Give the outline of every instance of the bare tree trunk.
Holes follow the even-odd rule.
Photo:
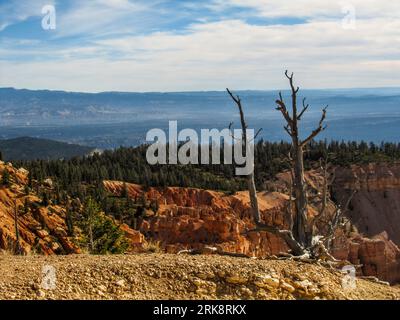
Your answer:
[[[294,218],[294,230],[295,238],[303,245],[307,247],[310,244],[307,233],[307,196],[306,183],[304,175],[303,151],[301,146],[297,145],[295,149],[294,168],[294,178],[295,202],[296,214]]]
[[[259,211],[257,195],[254,176],[254,168],[251,173],[248,175],[246,177],[248,187],[250,202],[251,204],[252,214],[256,224],[261,223],[260,213]],[[242,131],[242,146],[244,151],[248,151],[247,126],[245,119],[242,105],[239,96],[235,97],[228,88],[227,91],[233,100],[234,100],[238,107],[239,111]]]
[[[18,219],[18,211],[17,200],[15,200],[14,205],[14,221],[15,227],[16,243],[15,252],[16,254],[20,254],[21,253],[20,240],[19,234]]]
[[[286,122],[286,126],[284,128],[291,138],[292,142],[292,147],[294,155],[293,164],[294,177],[293,181],[293,185],[295,196],[295,211],[293,227],[293,234],[295,238],[300,244],[306,248],[309,248],[312,244],[312,226],[308,219],[307,210],[308,203],[307,186],[304,171],[304,147],[322,131],[326,128],[322,126],[326,116],[326,107],[323,111],[318,127],[305,139],[301,141],[298,124],[304,114],[310,106],[305,104],[305,99],[303,99],[303,109],[298,113],[297,98],[297,94],[300,88],[294,86],[293,77],[293,73],[289,76],[287,71],[284,73],[289,80],[291,91],[292,113],[290,114],[283,99],[282,94],[279,92],[279,100],[275,100],[278,106],[277,108],[282,114]]]
[[[255,220],[256,223],[261,223],[261,221],[258,204],[256,189],[254,178],[254,173],[253,173],[248,176],[247,175],[247,180],[249,192],[250,201],[251,203],[251,207],[253,212],[253,216]]]

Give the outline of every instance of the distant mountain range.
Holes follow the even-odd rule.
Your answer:
[[[87,155],[93,152],[94,148],[50,140],[27,137],[19,137],[19,138],[4,140],[0,140],[0,152],[2,153],[3,159],[7,161],[16,160],[31,160],[40,159],[44,160],[51,159],[68,159],[77,156]]]
[[[168,120],[177,120],[179,129],[187,128],[198,129],[226,128],[232,120],[238,125],[238,115],[235,107],[225,91],[202,92],[146,93],[111,92],[95,93],[85,93],[43,90],[32,90],[8,88],[0,88],[0,138],[7,139],[22,136],[29,136],[50,139],[84,145],[94,146],[102,149],[136,145],[144,142],[147,131],[153,128],[168,129]],[[303,126],[304,135],[312,129],[320,116],[320,109],[329,104],[327,119],[328,129],[320,138],[340,140],[362,140],[378,142],[384,141],[400,142],[399,134],[400,120],[400,88],[378,88],[380,89],[301,90],[299,98],[306,97],[311,106],[304,119]],[[241,96],[249,126],[256,129],[263,128],[261,138],[274,141],[288,138],[283,128],[282,115],[274,109],[278,91],[274,91],[240,91],[234,92]],[[283,90],[284,98],[289,99],[289,92]]]
[[[225,91],[203,92],[140,93],[116,92],[87,93],[41,90],[34,90],[7,88],[0,88],[0,125],[53,125],[115,123],[133,121],[160,120],[170,118],[186,120],[190,119],[203,120],[216,119],[213,115],[228,116],[227,123],[235,110],[229,97]],[[335,90],[304,90],[299,93],[307,97],[312,106],[314,111],[328,103],[333,111],[330,117],[359,114],[384,114],[395,111],[400,115],[400,88],[387,89],[357,89]],[[237,91],[241,96],[249,117],[263,118],[280,117],[274,108],[278,91]]]

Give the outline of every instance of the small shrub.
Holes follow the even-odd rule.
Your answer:
[[[148,239],[143,245],[143,249],[147,252],[154,253],[161,253],[164,251],[161,245],[161,243],[162,242],[151,239]]]

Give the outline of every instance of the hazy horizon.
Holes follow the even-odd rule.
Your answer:
[[[156,126],[165,127],[169,120],[178,120],[182,126],[193,128],[225,127],[239,116],[224,89],[228,88],[242,97],[249,124],[255,127],[267,127],[265,135],[274,140],[284,137],[281,115],[276,110],[275,102],[279,91],[289,100],[289,84],[284,70],[294,73],[294,85],[300,87],[299,98],[306,97],[311,106],[302,123],[308,131],[319,119],[322,106],[329,105],[327,121],[331,124],[328,131],[320,136],[331,138],[398,141],[398,128],[400,124],[400,72],[400,41],[400,2],[385,0],[352,0],[349,4],[339,0],[324,2],[318,0],[279,1],[262,0],[156,0],[93,0],[89,1],[69,0],[0,0],[0,88],[0,138],[27,135],[100,146],[130,145],[142,142],[147,131]]]
[[[118,92],[86,93],[44,90],[40,91],[5,89],[0,89],[1,98],[0,138],[27,136],[46,138],[92,146],[100,148],[113,148],[121,145],[128,146],[142,144],[145,140],[146,132],[153,128],[168,129],[168,120],[177,120],[179,128],[190,128],[197,130],[204,128],[226,128],[232,120],[238,123],[238,113],[228,94],[224,91],[171,92],[167,93],[155,92],[142,93],[132,92]],[[300,90],[299,99],[305,96],[310,104],[310,108],[302,123],[305,133],[311,130],[318,122],[322,107],[329,105],[327,119],[328,129],[321,135],[321,139],[350,140],[361,140],[378,142],[385,141],[399,142],[398,129],[400,125],[400,88],[386,88],[382,89]],[[261,136],[266,140],[276,141],[288,138],[283,128],[282,116],[276,109],[275,101],[278,96],[278,90],[260,91],[234,91],[241,96],[249,125],[253,128],[265,128]],[[283,97],[289,99],[289,91],[282,90]]]
[[[203,90],[173,91],[123,91],[119,90],[115,91],[71,91],[63,89],[32,88],[20,87],[6,86],[2,86],[0,89],[12,89],[16,90],[39,91],[61,92],[68,93],[97,94],[112,93],[153,94],[160,94],[169,93],[173,94],[186,93],[211,93],[215,92],[217,93],[226,92],[226,88],[222,89],[207,90]],[[300,87],[300,91],[354,91],[361,90],[359,91],[372,90],[400,90],[400,86],[388,86],[384,87],[348,87],[346,88],[342,87],[320,88],[304,88]],[[240,92],[269,92],[267,93],[276,92],[284,92],[289,90],[287,87],[285,88],[257,89],[252,89],[228,88],[233,91]]]

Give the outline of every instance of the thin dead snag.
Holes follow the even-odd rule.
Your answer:
[[[345,203],[344,207],[342,208],[339,204],[336,208],[335,212],[333,216],[328,223],[328,231],[324,237],[321,240],[325,247],[329,250],[331,247],[332,241],[335,237],[336,230],[341,227],[344,227],[347,221],[341,222],[345,215],[347,211],[354,196],[357,192],[356,190],[353,190]]]
[[[326,215],[325,215],[327,207],[329,196],[329,191],[328,193],[329,188],[333,183],[335,179],[335,174],[329,175],[328,168],[328,156],[326,155],[324,159],[320,159],[320,169],[322,173],[323,178],[322,189],[322,193],[318,195],[321,199],[321,203],[320,208],[318,212],[318,215],[313,218],[311,224],[312,224],[311,228],[313,231],[317,223],[318,222],[322,220],[322,218],[326,218]]]
[[[356,190],[351,191],[343,207],[341,206],[342,200],[339,204],[335,206],[333,214],[329,214],[327,207],[329,196],[329,188],[333,183],[336,177],[334,172],[330,176],[328,166],[328,157],[326,154],[325,159],[320,159],[320,169],[322,173],[323,179],[321,199],[321,203],[318,215],[311,219],[310,218],[311,229],[313,233],[313,245],[311,248],[314,252],[314,255],[321,256],[327,256],[331,258],[330,260],[335,260],[331,255],[330,257],[329,251],[331,248],[332,242],[335,238],[337,229],[345,226],[347,222],[345,219],[345,215],[356,192]],[[318,232],[317,223],[323,223],[327,229],[323,235],[317,235],[314,233]],[[320,251],[317,253],[314,251]]]
[[[260,214],[258,206],[257,194],[256,189],[254,177],[254,167],[252,172],[246,177],[249,193],[252,211],[254,219],[256,223],[260,223]],[[247,134],[247,130],[248,126],[245,120],[242,104],[239,96],[234,96],[228,88],[227,91],[237,106],[239,111],[242,131],[242,145],[243,149],[247,151],[249,149],[249,145],[250,141],[248,141]],[[255,135],[254,139],[257,137]]]
[[[252,213],[256,229],[248,231],[250,232],[255,231],[253,232],[266,231],[272,233],[279,236],[284,239],[292,251],[296,255],[301,255],[305,253],[304,247],[301,246],[295,239],[291,231],[289,230],[282,230],[274,226],[270,226],[265,224],[261,221],[260,213],[258,205],[257,193],[255,184],[254,173],[254,167],[250,174],[246,176],[248,187],[251,206]],[[240,97],[234,95],[228,88],[227,91],[228,93],[237,106],[239,111],[242,131],[242,145],[245,150],[248,150],[248,145],[250,142],[247,138],[247,133],[246,131],[248,127],[244,117],[244,113]],[[255,139],[260,131],[259,130],[254,139]]]
[[[293,231],[295,239],[304,247],[310,247],[312,243],[312,231],[309,224],[307,213],[308,200],[307,193],[307,185],[305,180],[304,161],[304,147],[326,128],[324,125],[327,107],[322,110],[322,114],[317,128],[313,130],[309,136],[303,140],[300,138],[299,127],[299,123],[302,117],[309,107],[304,98],[302,101],[302,107],[301,111],[298,110],[297,95],[299,91],[299,87],[295,87],[292,73],[290,77],[287,70],[285,74],[289,81],[291,92],[291,115],[281,93],[279,93],[279,98],[276,102],[277,106],[277,110],[281,112],[286,122],[284,128],[292,140],[293,166],[294,175],[293,186],[295,197],[295,205],[294,226]]]
[[[18,206],[16,198],[14,201],[14,221],[15,233],[16,241],[14,251],[15,254],[21,254],[22,250],[21,251],[20,238],[18,222]]]
[[[299,111],[298,104],[298,97],[299,87],[295,87],[293,77],[293,72],[290,76],[286,70],[285,75],[289,81],[291,92],[291,111],[288,109],[281,93],[279,93],[279,98],[276,102],[277,106],[277,110],[281,112],[286,124],[284,128],[292,140],[292,171],[293,169],[291,188],[294,192],[295,204],[293,227],[293,235],[297,242],[309,252],[311,256],[324,257],[333,261],[335,260],[329,253],[330,245],[335,235],[336,230],[340,226],[340,222],[355,193],[351,194],[346,203],[344,208],[337,206],[333,215],[329,217],[327,211],[327,205],[329,197],[328,190],[333,181],[334,176],[329,180],[328,167],[328,159],[326,156],[324,165],[321,165],[324,180],[322,188],[321,203],[319,214],[315,217],[309,217],[307,213],[308,204],[307,183],[305,179],[304,160],[304,150],[307,145],[323,131],[327,128],[324,124],[327,113],[327,106],[322,109],[322,113],[317,126],[306,138],[301,139],[299,129],[299,124],[304,114],[309,108],[305,98],[302,101],[301,111]],[[323,218],[328,219],[328,232],[324,235],[320,235],[316,223]]]

